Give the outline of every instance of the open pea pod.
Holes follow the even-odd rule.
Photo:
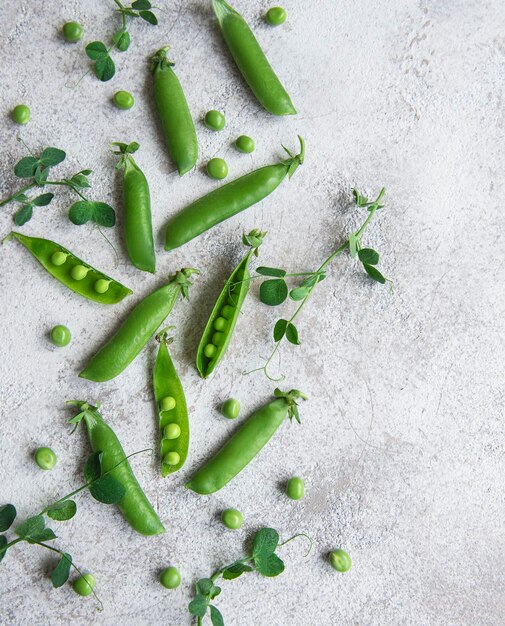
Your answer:
[[[161,456],[161,472],[164,477],[177,471],[183,466],[188,454],[189,442],[189,425],[187,405],[182,385],[178,376],[169,352],[168,347],[173,338],[167,337],[168,328],[158,334],[157,338],[160,343],[154,367],[153,380],[154,392],[159,418],[159,425],[161,436],[160,452]]]
[[[250,279],[249,266],[252,256],[258,256],[258,249],[266,233],[255,229],[243,237],[243,243],[250,247],[249,251],[232,272],[219,295],[205,328],[197,350],[196,365],[201,376],[205,378],[211,374],[224,356],[227,350],[244,301],[250,286]]]

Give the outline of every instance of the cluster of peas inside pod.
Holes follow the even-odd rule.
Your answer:
[[[204,346],[203,355],[207,361],[205,369],[209,369],[218,358],[225,346],[228,338],[232,331],[240,305],[240,291],[241,293],[240,283],[236,283],[231,285],[226,299],[223,303],[218,315],[213,322],[214,333],[210,337],[211,341]],[[238,282],[241,280],[243,275],[241,274],[236,277]]]

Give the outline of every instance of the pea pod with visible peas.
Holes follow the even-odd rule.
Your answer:
[[[184,392],[167,347],[173,340],[166,335],[170,327],[158,333],[157,339],[160,343],[155,363],[153,377],[154,391],[159,417],[159,426],[161,433],[161,472],[164,477],[179,470],[183,465],[187,457],[189,444],[189,429],[188,412]]]
[[[135,142],[128,144],[115,142],[111,145],[117,148],[113,153],[121,155],[117,168],[123,170],[123,217],[126,246],[129,257],[134,266],[141,270],[155,273],[155,257],[152,227],[151,208],[149,185],[144,174],[133,159],[132,154],[139,148],[139,144]]]
[[[194,124],[184,92],[178,79],[172,68],[175,64],[167,59],[168,46],[157,51],[152,60],[154,91],[154,98],[163,130],[165,141],[169,152],[176,165],[181,176],[193,168],[196,163],[198,155],[198,143]]]
[[[114,304],[120,301],[128,295],[133,293],[130,289],[81,260],[68,250],[57,243],[46,239],[31,237],[12,231],[4,240],[14,238],[24,245],[46,270],[61,283],[73,291],[91,300],[104,304]]]
[[[299,154],[295,155],[284,147],[290,157],[275,164],[257,169],[222,186],[195,201],[187,206],[170,220],[167,226],[165,242],[165,250],[171,250],[181,246],[204,232],[245,209],[259,202],[269,195],[279,186],[286,176],[290,179],[298,167],[304,162],[305,145],[304,140],[299,136],[301,149]]]
[[[213,0],[213,8],[226,43],[241,73],[259,102],[266,110],[275,115],[287,115],[296,114],[296,110],[289,96],[267,59],[254,34],[243,17],[223,0]]]
[[[97,382],[103,382],[114,378],[122,372],[135,358],[151,338],[172,309],[180,293],[187,299],[190,285],[189,278],[192,274],[199,273],[197,269],[185,268],[177,272],[166,285],[156,290],[142,300],[133,310],[123,323],[115,334],[91,359],[79,376]]]
[[[243,243],[251,248],[234,270],[226,282],[218,297],[203,333],[197,352],[196,361],[197,368],[201,376],[205,378],[212,373],[227,351],[234,329],[250,286],[250,280],[249,265],[252,257],[258,255],[258,249],[266,233],[258,230],[254,230],[243,236]]]
[[[78,407],[80,412],[69,421],[73,424],[79,424],[83,419],[86,425],[88,436],[93,451],[102,453],[101,462],[102,470],[121,484],[125,490],[125,494],[118,503],[118,507],[125,518],[136,531],[144,535],[155,535],[165,532],[164,527],[138,482],[126,457],[125,453],[117,437],[113,431],[105,422],[97,407],[81,401],[69,401],[69,403]]]
[[[244,469],[247,465],[269,441],[287,416],[291,419],[295,418],[299,423],[299,415],[296,401],[301,398],[305,400],[308,398],[301,392],[295,389],[285,393],[276,388],[274,394],[276,398],[258,410],[247,420],[243,423],[217,453],[214,457],[201,467],[185,486],[199,494],[205,495],[213,493],[222,488]]]

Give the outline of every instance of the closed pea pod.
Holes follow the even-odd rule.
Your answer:
[[[167,336],[168,328],[157,335],[157,339],[160,343],[154,367],[153,382],[155,398],[158,411],[161,440],[160,448],[161,458],[161,473],[164,477],[179,470],[183,465],[187,457],[189,442],[189,426],[187,406],[183,389],[170,355],[168,345],[173,340]]]
[[[174,64],[167,59],[168,46],[159,50],[152,58],[154,91],[154,98],[163,130],[165,141],[170,154],[176,165],[181,176],[193,168],[198,156],[198,144],[194,124],[184,92],[178,79],[172,68]]]
[[[171,250],[181,246],[204,232],[245,209],[259,202],[272,193],[282,182],[286,177],[290,178],[304,159],[305,145],[303,139],[299,137],[301,148],[300,152],[297,156],[285,148],[289,158],[275,164],[257,169],[218,188],[187,206],[170,220],[167,226],[165,242],[165,250]]]
[[[135,530],[144,535],[154,535],[166,532],[164,527],[138,482],[127,459],[124,451],[117,437],[113,431],[105,422],[97,408],[87,403],[79,401],[72,401],[68,403],[78,407],[80,412],[69,422],[73,424],[77,424],[84,420],[87,430],[88,437],[93,451],[102,453],[101,462],[102,471],[121,483],[125,490],[124,495],[117,505],[124,517]]]
[[[120,374],[134,359],[151,338],[172,309],[180,293],[187,299],[190,284],[189,277],[193,274],[198,273],[198,270],[187,268],[176,273],[166,285],[156,290],[142,300],[133,310],[123,323],[115,334],[91,359],[79,376],[98,382],[110,380]]]
[[[253,255],[258,256],[258,249],[266,233],[255,229],[243,237],[243,243],[251,248],[234,270],[226,282],[217,299],[203,333],[197,350],[196,363],[200,375],[205,378],[212,373],[227,351],[234,329],[250,286],[250,278],[249,265]]]
[[[112,143],[117,149],[114,153],[122,155],[116,168],[123,170],[123,216],[125,239],[128,255],[131,261],[139,270],[155,273],[155,257],[152,227],[151,207],[149,186],[146,177],[136,163],[131,155],[140,147],[135,141],[129,144],[119,143]]]
[[[223,0],[213,0],[213,7],[222,33],[228,47],[241,73],[261,105],[269,112],[276,115],[285,115],[296,114],[296,110],[289,96],[267,59],[254,34],[243,17]]]
[[[64,247],[50,240],[26,236],[13,231],[5,239],[15,238],[24,245],[46,270],[61,283],[80,295],[94,301],[104,304],[115,304],[133,292],[125,286],[87,264]]]
[[[306,396],[298,390],[292,390],[286,393],[276,389],[274,394],[276,398],[257,411],[237,429],[230,439],[226,442],[213,458],[208,461],[191,479],[185,486],[199,494],[204,495],[214,493],[223,487],[242,471],[269,441],[286,417],[295,418],[299,423],[297,400],[301,398],[305,400]]]

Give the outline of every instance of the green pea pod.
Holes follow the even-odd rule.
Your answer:
[[[155,257],[152,226],[150,194],[148,182],[144,174],[138,166],[131,155],[138,149],[139,144],[135,142],[128,144],[116,143],[111,144],[117,148],[113,153],[122,155],[116,168],[123,169],[123,217],[126,246],[129,258],[135,267],[144,271],[155,273]]]
[[[50,240],[28,236],[12,231],[3,241],[14,238],[24,245],[47,271],[61,283],[76,293],[91,300],[104,304],[116,304],[133,291],[80,259],[71,252],[59,244]]]
[[[183,388],[172,361],[168,348],[173,338],[167,338],[167,329],[159,334],[157,338],[160,344],[154,367],[153,380],[155,397],[158,410],[161,439],[160,451],[161,455],[161,472],[164,477],[181,469],[187,457],[189,445],[189,428],[188,411]]]
[[[177,77],[172,68],[174,64],[167,59],[168,46],[159,50],[152,58],[152,62],[154,89],[154,98],[163,130],[165,141],[170,154],[176,165],[181,176],[193,168],[196,163],[198,155],[198,144],[194,124],[183,90]]]
[[[80,413],[69,421],[76,425],[83,419],[86,425],[88,436],[93,452],[102,452],[101,463],[102,473],[108,472],[110,476],[122,484],[126,491],[124,496],[117,504],[124,517],[135,530],[144,535],[155,535],[165,532],[164,527],[138,482],[126,457],[125,453],[117,437],[111,428],[106,424],[97,408],[81,401],[70,401],[69,403],[79,407]]]
[[[173,276],[168,284],[153,292],[142,300],[133,310],[123,323],[115,334],[91,359],[79,376],[98,382],[102,382],[112,379],[121,373],[134,359],[151,338],[172,309],[180,292],[186,299],[188,295],[188,289],[191,284],[188,279],[191,275],[199,272],[194,269],[182,269]]]
[[[205,378],[212,373],[227,351],[234,329],[250,286],[249,264],[253,255],[258,256],[258,249],[266,233],[254,230],[248,235],[243,235],[243,244],[250,246],[250,250],[237,266],[229,277],[219,295],[205,328],[197,350],[196,363],[200,375]]]
[[[300,398],[307,400],[306,396],[297,390],[292,390],[286,393],[276,389],[274,393],[275,398],[257,411],[239,427],[213,458],[208,461],[191,479],[185,486],[199,494],[205,495],[213,493],[222,488],[244,469],[268,442],[277,430],[286,417],[293,418],[300,422],[296,400]]]
[[[241,73],[259,102],[266,110],[275,115],[284,115],[297,114],[288,94],[273,70],[255,36],[243,17],[223,0],[213,0],[213,8],[226,43]]]
[[[218,224],[262,200],[274,191],[287,176],[290,178],[304,159],[305,146],[303,139],[299,136],[301,148],[300,153],[295,155],[284,147],[290,158],[269,166],[262,167],[218,188],[187,206],[170,220],[167,226],[165,244],[165,250],[172,250],[182,245]]]

